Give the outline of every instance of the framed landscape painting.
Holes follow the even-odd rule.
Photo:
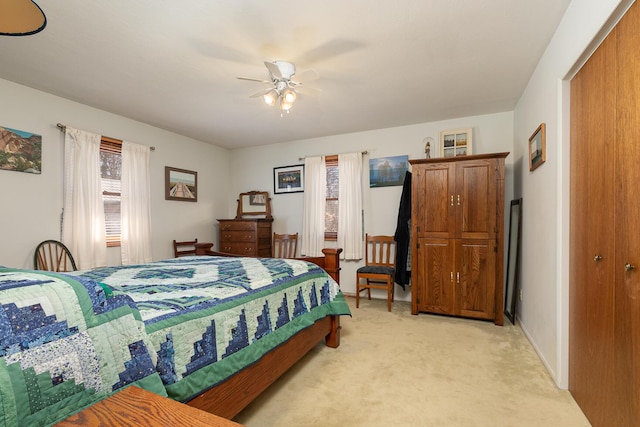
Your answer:
[[[369,166],[370,188],[378,187],[397,186],[403,185],[404,178],[408,168],[408,155],[400,155],[402,156],[397,156],[378,158],[369,160]]]
[[[41,135],[28,132],[0,126],[0,169],[37,174],[41,174],[42,140]]]

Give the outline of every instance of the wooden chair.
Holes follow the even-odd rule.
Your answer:
[[[371,289],[387,289],[388,311],[391,311],[391,304],[394,300],[395,255],[396,243],[393,236],[385,236],[383,235],[371,236],[367,234],[365,240],[365,266],[361,267],[357,269],[356,285],[356,309],[359,305],[360,291],[368,290],[368,299],[371,300]],[[367,283],[360,283],[364,279]]]
[[[297,250],[298,233],[292,234],[282,234],[274,233],[273,237],[272,252],[272,258],[295,258]]]
[[[176,258],[182,256],[189,256],[196,255],[196,250],[195,245],[198,241],[197,238],[192,241],[185,241],[179,242],[173,239],[174,257]],[[188,249],[181,249],[186,248]]]
[[[34,269],[58,272],[76,271],[77,269],[75,261],[70,251],[62,242],[54,240],[47,240],[40,243],[36,248],[34,255]]]

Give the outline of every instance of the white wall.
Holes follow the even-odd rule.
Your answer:
[[[394,234],[395,230],[402,187],[369,188],[368,159],[390,156],[408,155],[410,159],[424,158],[424,138],[429,136],[438,141],[440,131],[459,128],[473,128],[473,153],[505,152],[511,150],[513,141],[513,114],[508,112],[464,118],[348,134],[233,150],[231,157],[232,168],[231,195],[253,190],[268,191],[272,196],[273,232],[302,232],[303,193],[273,194],[273,168],[304,163],[298,158],[315,155],[327,155],[365,150],[369,153],[364,157],[366,166],[363,176],[365,223],[365,232],[372,234]],[[341,274],[341,286],[344,293],[355,294],[355,271],[363,262],[344,262]],[[510,202],[513,192],[513,171],[512,162],[513,156],[507,157],[506,204]],[[396,298],[402,300],[410,300],[409,287],[405,293],[397,287]],[[228,218],[235,218],[235,203],[228,210]],[[439,156],[438,147],[432,147],[431,157]],[[295,110],[286,118],[295,120]],[[386,294],[378,294],[377,297],[386,298]],[[305,108],[301,104],[295,108]]]
[[[517,312],[520,324],[558,385],[565,389],[568,385],[568,343],[569,179],[569,95],[567,79],[571,77],[569,73],[583,62],[585,54],[592,50],[592,40],[599,38],[610,17],[622,3],[630,3],[623,0],[573,0],[527,86],[514,112],[514,135],[515,195],[523,197],[523,216],[522,257],[520,281],[523,299]],[[537,126],[546,122],[546,162],[532,173],[528,167],[528,139]]]
[[[56,122],[115,138],[157,147],[151,154],[153,259],[172,257],[172,239],[183,240],[197,238],[201,241],[216,241],[215,218],[226,215],[229,201],[227,184],[229,175],[229,151],[153,127],[4,80],[0,80],[0,125],[42,135],[42,174],[33,174],[0,170],[0,186],[2,193],[0,212],[0,265],[21,268],[33,268],[33,250],[41,240],[60,238],[60,218],[62,207],[63,158],[63,133],[58,130]],[[199,195],[197,203],[164,200],[164,166],[170,166],[197,171]],[[109,265],[120,264],[119,248],[110,248],[108,252]]]

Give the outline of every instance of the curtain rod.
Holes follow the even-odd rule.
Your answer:
[[[56,125],[60,130],[64,132],[66,129],[66,125],[60,124],[62,123],[57,123]],[[150,150],[153,151],[155,151],[155,146],[150,146]],[[118,140],[114,138],[109,137],[105,137],[107,138],[115,140],[122,142],[121,140]]]
[[[302,161],[305,160],[306,157],[314,157],[312,156],[303,156],[305,157],[300,157],[299,156],[298,161]],[[361,152],[362,155],[366,155],[369,154],[367,150]],[[344,153],[339,153],[342,154]]]

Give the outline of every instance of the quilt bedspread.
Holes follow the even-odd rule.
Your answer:
[[[224,380],[242,368],[255,362],[262,356],[317,320],[330,315],[349,315],[349,309],[335,281],[316,265],[302,261],[270,258],[235,258],[206,256],[202,257],[183,257],[141,265],[110,267],[75,273],[78,277],[98,282],[112,290],[115,297],[129,297],[143,320],[153,362],[169,396],[177,400],[185,401]]]
[[[60,274],[37,271],[8,269],[0,267],[0,426],[39,426],[50,425],[130,384],[134,384],[162,395],[166,393],[155,367],[143,323],[131,299],[123,295],[108,299],[106,289],[93,281],[73,278]]]

